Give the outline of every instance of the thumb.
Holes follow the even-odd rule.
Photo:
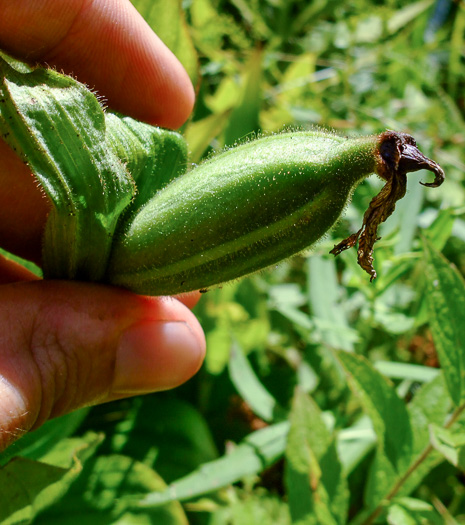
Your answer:
[[[176,299],[138,296],[123,290],[99,285],[56,281],[34,281],[3,285],[0,307],[0,450],[5,448],[24,433],[39,426],[47,420],[84,406],[101,403],[128,396],[172,388],[189,379],[200,368],[205,352],[205,340],[201,327],[189,309]]]

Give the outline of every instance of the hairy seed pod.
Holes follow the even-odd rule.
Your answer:
[[[426,168],[436,173],[435,181],[430,186],[440,186],[444,177],[440,167],[419,152],[412,137],[403,133],[387,132],[380,135],[351,139],[320,131],[302,131],[269,136],[238,146],[214,157],[175,180],[160,191],[133,216],[115,238],[106,277],[108,281],[141,293],[161,295],[185,292],[226,282],[267,267],[306,249],[325,235],[341,215],[356,186],[366,177],[375,172],[386,180],[386,185],[367,210],[362,229],[335,248],[332,253],[337,254],[359,241],[359,264],[374,278],[372,251],[378,225],[392,213],[396,201],[405,194],[407,172]]]
[[[143,294],[164,295],[202,289],[238,278],[274,264],[307,248],[324,236],[341,215],[356,185],[374,171],[387,182],[384,187],[372,201],[364,216],[361,229],[333,248],[333,255],[358,244],[358,262],[374,280],[373,253],[378,227],[394,210],[396,202],[406,193],[406,172],[427,169],[435,172],[435,181],[426,186],[440,186],[445,175],[438,165],[421,154],[411,136],[390,131],[374,136],[351,139],[320,131],[291,132],[265,137],[226,151],[210,159],[186,174],[187,146],[181,135],[124,117],[107,113],[93,93],[74,79],[46,68],[28,66],[0,52],[0,134],[29,166],[52,203],[43,238],[43,277],[109,282]]]

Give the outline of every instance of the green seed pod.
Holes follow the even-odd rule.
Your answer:
[[[145,294],[163,295],[202,289],[238,278],[274,264],[307,248],[324,236],[341,215],[356,185],[375,171],[387,184],[372,201],[364,216],[362,228],[331,250],[335,255],[358,243],[358,262],[372,277],[376,277],[372,255],[378,227],[394,210],[396,201],[406,193],[406,172],[427,169],[436,173],[435,181],[427,186],[439,186],[445,178],[441,168],[419,152],[413,138],[408,135],[389,131],[377,136],[348,139],[324,131],[291,132],[259,139],[217,155],[186,174],[187,146],[181,135],[123,117],[106,113],[94,94],[74,79],[45,68],[28,66],[0,52],[0,134],[30,167],[53,206],[47,222],[43,240],[43,270],[45,278],[75,279],[108,282]]]
[[[378,136],[349,139],[318,131],[287,133],[265,137],[226,151],[212,158],[171,183],[160,191],[133,216],[115,238],[106,277],[108,281],[140,293],[161,295],[185,292],[226,282],[267,267],[306,249],[326,234],[341,215],[355,187],[366,177],[375,172],[388,182],[381,192],[373,201],[365,215],[362,229],[333,249],[335,254],[359,242],[359,263],[374,278],[376,274],[372,265],[372,254],[378,224],[386,219],[394,209],[395,202],[405,194],[407,172],[425,168],[435,172],[436,178],[430,187],[442,184],[443,172],[439,166],[419,152],[411,136],[388,131]]]

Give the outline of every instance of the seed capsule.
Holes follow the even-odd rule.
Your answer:
[[[361,266],[375,279],[372,254],[378,225],[393,212],[396,201],[405,194],[407,172],[426,168],[437,175],[431,186],[440,186],[445,176],[437,164],[421,154],[410,135],[388,131],[380,135],[351,139],[320,131],[286,133],[265,137],[219,154],[175,180],[159,192],[126,223],[123,231],[115,237],[106,277],[108,281],[140,293],[159,295],[173,294],[209,287],[241,277],[276,263],[309,247],[326,234],[341,215],[355,187],[366,177],[375,172],[387,181],[379,196],[374,198],[365,214],[362,229],[331,250],[335,255],[359,242],[358,259]]]
[[[106,113],[94,94],[74,79],[45,68],[28,66],[0,52],[0,134],[28,164],[53,206],[48,218],[43,239],[43,272],[45,278],[77,279],[109,282],[143,294],[164,295],[208,288],[246,275],[276,263],[310,246],[327,233],[342,213],[355,187],[374,171],[386,181],[384,188],[372,201],[363,219],[362,228],[331,250],[335,255],[358,243],[358,262],[374,280],[373,247],[377,239],[377,228],[394,210],[396,201],[406,193],[406,172],[427,169],[435,173],[435,182],[424,185],[436,187],[444,181],[444,173],[438,165],[421,154],[411,136],[390,131],[374,136],[351,139],[320,131],[292,132],[265,137],[219,154],[184,175],[188,147],[181,135],[124,117]]]

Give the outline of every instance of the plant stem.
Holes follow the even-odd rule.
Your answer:
[[[362,523],[362,525],[372,525],[382,512],[385,506],[385,502],[392,500],[396,495],[410,476],[428,456],[434,449],[432,445],[428,444],[414,462],[410,466],[402,476],[398,480],[383,500],[383,504],[379,504],[369,516]],[[446,425],[443,427],[447,429],[453,425],[460,415],[465,409],[465,403],[455,409]]]

